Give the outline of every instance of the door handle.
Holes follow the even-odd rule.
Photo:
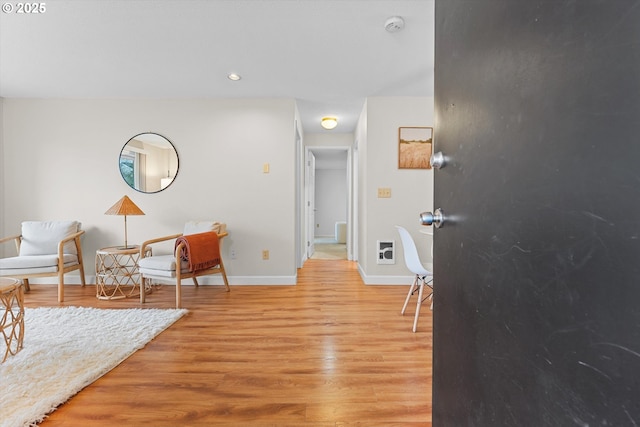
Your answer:
[[[422,225],[433,225],[437,228],[441,228],[445,221],[444,213],[441,208],[437,208],[434,212],[424,212],[420,214],[420,221]]]
[[[435,152],[430,158],[430,163],[431,167],[435,169],[439,169],[443,168],[446,164],[446,159],[442,152]]]

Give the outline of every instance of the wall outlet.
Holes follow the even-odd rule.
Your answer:
[[[237,259],[236,258],[236,253],[235,249],[231,249],[230,252],[230,258],[233,260]]]
[[[377,193],[378,198],[390,198],[391,196],[391,188],[378,188],[378,195]]]
[[[262,259],[265,260],[269,260],[269,250],[263,250],[262,253]]]

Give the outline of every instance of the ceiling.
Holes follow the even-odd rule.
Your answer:
[[[296,98],[305,133],[334,132],[353,132],[366,97],[385,96],[433,96],[434,0],[48,0],[43,14],[0,13],[0,97],[15,98]],[[385,21],[396,14],[405,20],[405,28],[393,33],[385,31]],[[321,116],[336,115],[340,124],[332,131],[323,130],[319,124]],[[230,72],[239,73],[243,79],[233,82],[226,77]]]

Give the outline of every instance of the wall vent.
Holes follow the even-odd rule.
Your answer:
[[[377,240],[377,264],[395,264],[395,241],[383,241]]]

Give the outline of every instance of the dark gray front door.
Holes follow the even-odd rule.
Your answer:
[[[640,426],[640,2],[617,0],[556,0],[542,1],[436,0],[435,149],[449,157],[447,166],[435,172],[435,206],[444,209],[447,222],[434,233],[435,281],[433,407],[433,426]]]

